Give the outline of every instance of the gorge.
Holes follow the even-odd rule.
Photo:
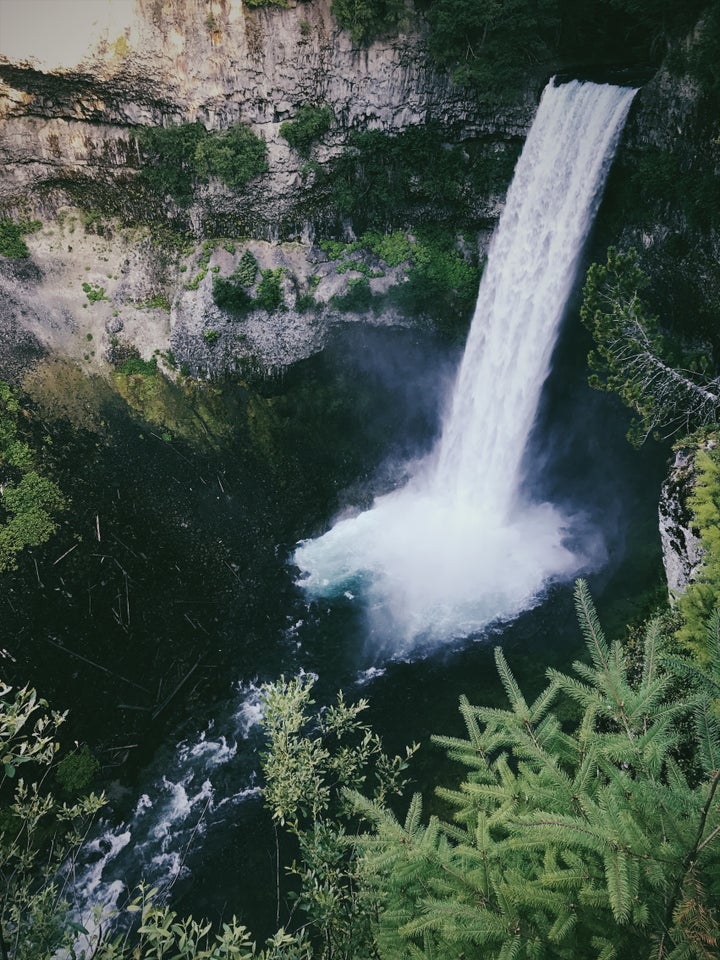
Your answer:
[[[363,46],[338,25],[328,3],[252,8],[239,3],[159,3],[141,0],[130,23],[81,64],[62,71],[2,58],[2,222],[40,224],[24,233],[29,257],[0,257],[0,373],[25,399],[27,421],[70,502],[54,540],[34,547],[2,576],[3,667],[13,684],[28,681],[71,715],[71,735],[97,752],[112,801],[78,868],[78,903],[118,905],[141,875],[183,907],[221,922],[234,910],[260,935],[276,929],[276,843],[259,793],[260,687],[282,675],[317,675],[317,703],[328,703],[337,689],[372,700],[372,719],[393,747],[449,729],[459,694],[490,704],[501,697],[489,647],[500,642],[531,689],[548,665],[564,666],[579,649],[568,580],[585,572],[609,628],[621,632],[662,591],[656,505],[668,448],[625,446],[626,417],[613,400],[587,389],[587,338],[577,321],[583,267],[619,237],[636,245],[673,322],[685,304],[711,304],[717,288],[715,221],[672,199],[673,169],[710,170],[715,133],[705,93],[681,70],[642,64],[649,83],[635,90],[573,81],[548,88],[529,134],[550,63],[525,67],[524,80],[508,103],[487,102],[427,57],[425,20]],[[267,169],[236,187],[196,164],[239,121],[267,144]],[[143,132],[167,129],[200,138],[176,164],[190,179],[169,193],[163,139],[142,142]],[[333,122],[305,147],[284,136],[302,107],[330,108]],[[452,404],[447,403],[480,273],[481,293]],[[647,158],[670,155],[659,214]],[[423,749],[414,776],[424,788],[444,762]],[[595,231],[586,242],[615,146],[619,150]],[[702,354],[712,307],[704,306],[695,339]],[[535,337],[527,318],[537,306],[543,330]],[[545,194],[539,184],[549,172],[558,178]],[[594,123],[582,111],[595,100]]]

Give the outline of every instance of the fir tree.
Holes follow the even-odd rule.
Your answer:
[[[528,704],[499,648],[495,660],[510,704],[507,710],[473,706],[464,697],[460,702],[467,738],[435,738],[468,772],[459,786],[437,791],[452,813],[446,820],[434,816],[423,826],[420,800],[416,797],[403,824],[383,805],[354,794],[354,806],[374,827],[358,841],[364,881],[375,891],[381,911],[376,936],[382,958],[567,958],[571,960],[623,960],[628,957],[681,960],[716,956],[720,931],[717,898],[720,874],[720,725],[713,710],[712,685],[701,681],[690,697],[677,682],[677,671],[663,655],[664,637],[658,620],[647,625],[641,675],[636,681],[621,644],[606,641],[585,583],[577,582],[576,605],[590,660],[573,664],[573,675],[548,670],[548,685],[534,702]],[[698,746],[691,763],[682,734],[691,715]]]

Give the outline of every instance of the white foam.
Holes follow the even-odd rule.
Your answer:
[[[294,554],[301,584],[312,598],[362,594],[367,603],[373,634],[392,638],[395,656],[419,642],[465,636],[496,620],[510,618],[534,604],[550,583],[575,575],[591,559],[568,548],[571,520],[550,504],[530,503],[523,492],[523,457],[584,240],[590,228],[619,136],[635,90],[574,82],[559,87],[547,86],[519,161],[481,283],[475,315],[441,438],[434,452],[413,470],[408,485],[376,500],[371,509],[339,521],[321,538],[300,542]]]

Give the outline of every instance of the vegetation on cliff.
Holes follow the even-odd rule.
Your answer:
[[[179,203],[186,204],[191,201],[195,184],[215,177],[234,189],[240,187],[267,170],[267,145],[246,124],[238,123],[223,131],[208,132],[200,122],[163,127],[142,127],[138,132],[138,141],[142,149],[145,161],[140,173],[141,179],[162,195],[169,195]]]
[[[17,557],[26,547],[39,545],[47,541],[57,529],[56,516],[66,505],[58,485],[43,472],[43,455],[42,442],[33,437],[29,414],[21,406],[14,392],[7,384],[0,381],[0,572],[14,568],[17,564]]]

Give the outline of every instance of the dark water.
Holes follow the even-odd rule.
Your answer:
[[[347,598],[308,605],[287,562],[296,539],[322,532],[339,509],[369,504],[373,494],[402,481],[404,463],[432,446],[458,352],[424,333],[348,327],[338,333],[324,355],[298,365],[280,381],[264,384],[259,404],[241,386],[223,386],[224,409],[236,417],[237,430],[199,450],[176,440],[164,442],[119,407],[106,410],[112,437],[67,433],[65,470],[75,471],[74,510],[63,532],[70,539],[73,525],[81,525],[85,537],[68,559],[56,565],[62,543],[21,569],[3,600],[5,640],[16,658],[16,674],[26,674],[59,706],[72,708],[77,735],[98,747],[113,800],[84,879],[90,897],[110,896],[118,883],[130,888],[145,874],[155,882],[169,882],[176,907],[216,919],[236,913],[262,937],[275,925],[275,837],[255,789],[260,743],[256,719],[260,683],[303,670],[317,674],[317,703],[330,702],[338,689],[371,699],[369,718],[393,750],[415,740],[424,744],[413,769],[417,784],[427,791],[446,768],[443,757],[426,742],[431,733],[462,733],[456,701],[462,692],[475,702],[501,701],[491,651],[501,643],[520,682],[529,692],[541,688],[546,667],[566,665],[581,651],[569,584],[557,585],[516,620],[403,660],[379,654],[367,632],[361,603]],[[601,560],[588,578],[608,632],[619,632],[661,581],[656,502],[666,454],[655,446],[634,452],[623,438],[628,419],[612,398],[591,392],[585,384],[583,336],[572,316],[561,341],[528,457],[528,482],[536,493],[584,514],[584,526],[595,534]],[[101,517],[103,541],[92,540],[96,515]]]

